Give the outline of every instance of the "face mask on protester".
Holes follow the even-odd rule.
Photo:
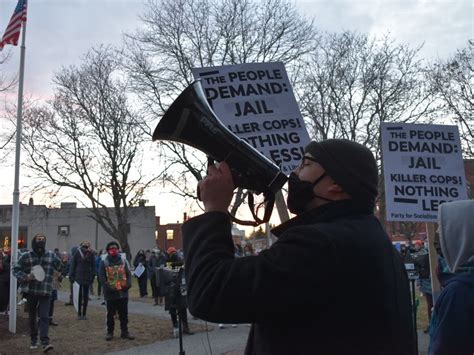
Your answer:
[[[118,256],[119,252],[120,251],[116,248],[109,248],[108,253],[110,256],[114,257]]]
[[[324,173],[313,182],[306,181],[300,180],[296,173],[292,172],[289,177],[288,182],[288,190],[287,205],[290,212],[297,215],[302,213],[306,211],[306,206],[316,197],[326,201],[333,201],[315,194],[314,195],[313,188],[328,174]]]
[[[32,242],[32,248],[34,252],[38,255],[43,255],[45,252],[45,247],[46,241],[44,237],[39,237],[38,239],[36,236]]]

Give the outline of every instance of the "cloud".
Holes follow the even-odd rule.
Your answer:
[[[445,58],[453,54],[456,50],[465,46],[469,38],[473,38],[474,19],[473,15],[474,5],[470,0],[447,1],[443,0],[392,0],[388,1],[376,0],[357,1],[346,0],[332,1],[327,0],[323,1],[297,1],[296,6],[309,16],[315,16],[317,26],[322,30],[337,32],[345,30],[350,30],[377,35],[390,33],[391,37],[400,43],[409,44],[414,47],[425,44],[421,54],[429,58],[440,57]]]

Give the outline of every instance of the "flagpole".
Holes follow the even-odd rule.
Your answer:
[[[26,21],[22,21],[22,37],[20,57],[20,66],[19,77],[18,96],[17,115],[16,138],[15,167],[14,188],[13,195],[12,218],[11,241],[11,270],[17,261],[18,251],[19,215],[19,190],[20,156],[21,149],[22,127],[23,88],[24,74],[25,53]],[[9,320],[9,332],[16,333],[17,299],[17,279],[10,272],[10,294],[9,303],[10,307]]]

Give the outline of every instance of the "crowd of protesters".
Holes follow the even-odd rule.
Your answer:
[[[76,300],[77,320],[87,320],[88,301],[93,294],[93,282],[97,279],[97,297],[103,299],[106,310],[106,333],[105,340],[110,341],[114,336],[116,313],[120,324],[120,337],[129,340],[136,339],[128,330],[128,299],[133,277],[137,278],[139,297],[147,297],[150,286],[154,306],[163,306],[170,316],[174,335],[178,336],[178,320],[182,322],[183,334],[193,334],[189,326],[187,316],[188,300],[186,296],[183,267],[184,263],[183,251],[170,246],[166,251],[155,248],[148,250],[139,250],[130,263],[120,249],[120,245],[114,241],[108,243],[105,248],[96,253],[92,248],[90,242],[85,240],[69,252],[48,251],[45,234],[36,234],[32,240],[31,249],[23,252],[11,270],[11,257],[9,249],[0,249],[0,313],[8,312],[10,272],[18,279],[22,298],[26,300],[30,331],[30,349],[37,349],[40,345],[45,353],[54,348],[49,339],[49,326],[57,326],[54,316],[55,302],[58,298],[58,291],[64,279],[68,279],[70,298],[64,305],[72,305]],[[430,336],[429,355],[455,354],[472,354],[474,349],[474,322],[472,314],[474,307],[474,240],[471,235],[474,230],[474,201],[459,201],[441,205],[439,217],[439,232],[436,236],[435,247],[438,254],[436,274],[442,287],[440,296],[434,305],[431,281],[429,254],[424,242],[417,241],[399,246],[400,262],[407,264],[414,264],[419,274],[417,285],[419,291],[426,301],[429,326],[423,331]],[[248,257],[248,261],[259,259],[251,244],[233,246],[233,259],[238,260]],[[225,329],[225,324],[250,323],[245,320],[233,322],[235,317],[213,317],[214,321],[224,320],[218,326]],[[41,273],[34,269],[41,265]],[[73,292],[78,292],[78,298],[73,297]]]
[[[87,320],[88,303],[94,295],[94,280],[97,280],[96,294],[98,299],[104,298],[102,304],[107,308],[106,337],[107,342],[114,338],[115,315],[118,314],[121,338],[133,340],[134,336],[128,330],[128,291],[132,285],[132,278],[136,276],[140,297],[147,297],[149,287],[154,301],[153,306],[162,306],[169,312],[174,336],[178,336],[178,314],[183,324],[183,334],[192,334],[187,321],[187,310],[184,296],[177,306],[174,291],[175,279],[168,280],[160,270],[173,270],[175,275],[183,265],[183,251],[170,246],[166,251],[155,247],[149,250],[139,250],[130,263],[120,249],[120,244],[114,241],[107,244],[106,248],[97,252],[91,248],[91,243],[86,240],[71,248],[70,252],[65,251],[61,252],[56,248],[52,251],[48,251],[45,234],[36,234],[32,240],[31,249],[20,250],[18,261],[12,271],[18,282],[19,291],[22,299],[26,300],[25,308],[28,312],[30,331],[30,349],[37,349],[40,345],[45,353],[55,348],[49,341],[49,326],[58,326],[54,318],[55,302],[58,298],[58,290],[66,283],[69,299],[64,304],[68,306],[75,305],[78,320]],[[10,268],[11,261],[9,249],[0,249],[0,313],[8,313],[9,302]],[[40,265],[45,275],[40,280],[33,270],[35,265]],[[77,297],[72,296],[78,291]]]

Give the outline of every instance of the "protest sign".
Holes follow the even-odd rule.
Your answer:
[[[195,79],[201,79],[201,83],[207,98],[215,113],[227,128],[239,137],[247,142],[281,167],[282,171],[288,174],[297,167],[304,154],[304,148],[310,141],[306,128],[295,98],[283,63],[256,63],[192,69]]]
[[[80,286],[78,282],[76,280],[73,284],[73,304],[76,311],[77,313],[79,309],[79,298]]]
[[[145,268],[143,264],[141,263],[139,263],[137,267],[136,267],[134,271],[134,275],[139,278],[141,277],[145,270]]]
[[[467,188],[458,129],[456,126],[442,125],[408,124],[382,123],[381,131],[387,219],[391,221],[436,222],[438,207],[442,202],[467,199]]]

